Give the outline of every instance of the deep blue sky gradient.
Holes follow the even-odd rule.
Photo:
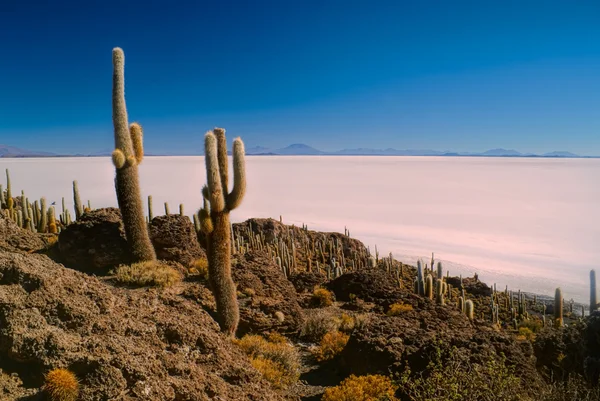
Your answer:
[[[481,151],[497,147],[512,148],[525,152],[570,151],[584,155],[600,155],[600,1],[355,1],[351,0],[203,1],[76,1],[2,0],[0,4],[0,34],[3,52],[0,58],[0,143],[27,148],[64,153],[112,150],[111,91],[111,49],[117,45],[125,50],[126,97],[131,121],[137,120],[144,126],[147,153],[199,153],[204,131],[215,126],[225,127],[231,136],[242,136],[247,147],[259,145],[275,148],[300,142],[325,150],[360,147],[462,151]]]

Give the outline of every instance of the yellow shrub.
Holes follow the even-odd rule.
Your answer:
[[[45,379],[44,391],[45,391],[51,401],[75,401],[79,394],[79,383],[75,375],[70,371],[66,369],[54,369],[46,374]]]
[[[394,396],[396,390],[391,380],[385,376],[377,375],[358,376],[351,375],[338,386],[326,389],[321,401],[398,401]]]
[[[330,332],[326,334],[321,341],[320,345],[314,353],[317,361],[321,362],[333,359],[337,355],[343,350],[349,339],[349,335],[337,331],[335,332]]]
[[[149,261],[145,262],[141,262],[130,265],[122,265],[116,268],[115,275],[117,282],[128,285],[135,286],[153,286],[168,287],[180,281],[182,277],[179,272],[170,266],[157,261]]]
[[[312,301],[313,305],[320,307],[325,307],[333,305],[333,294],[329,291],[323,288],[319,288],[314,291],[312,297]]]
[[[397,316],[403,313],[408,311],[412,311],[413,309],[412,305],[408,304],[399,303],[395,303],[390,306],[390,308],[387,313],[388,316]]]
[[[262,375],[276,387],[280,388],[291,384],[297,381],[300,375],[300,358],[298,352],[294,346],[288,342],[284,336],[277,334],[270,334],[268,340],[258,335],[247,335],[235,342],[251,359],[252,364]]]
[[[208,279],[208,262],[206,258],[202,258],[195,260],[193,266],[190,270],[191,273],[197,274],[203,279]]]
[[[527,340],[531,341],[535,338],[535,334],[532,331],[532,330],[527,327],[520,327],[519,330],[519,337],[521,337]]]

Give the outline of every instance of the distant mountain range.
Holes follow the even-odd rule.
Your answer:
[[[376,156],[460,156],[483,157],[536,157],[559,158],[589,158],[597,156],[580,156],[570,152],[564,151],[557,151],[541,154],[523,153],[510,149],[493,149],[482,152],[456,152],[428,150],[399,150],[391,148],[383,149],[360,148],[352,149],[344,149],[332,152],[325,152],[304,144],[293,144],[286,147],[278,149],[273,149],[261,146],[257,146],[246,148],[246,155],[267,155],[300,156],[318,155],[329,156],[355,155]],[[0,158],[19,157],[87,157],[110,156],[113,149],[105,150],[87,154],[58,154],[47,152],[32,151],[5,145],[0,145]],[[175,156],[178,154],[157,154],[147,153],[148,156]]]
[[[482,152],[459,152],[439,151],[423,149],[415,150],[399,150],[391,148],[383,149],[360,148],[352,149],[344,149],[332,152],[327,152],[319,150],[304,144],[293,144],[283,148],[274,150],[259,146],[246,149],[246,155],[340,155],[407,156],[468,156],[491,157],[550,157],[579,158],[583,157],[567,151],[557,151],[541,154],[523,153],[510,149],[493,149]]]

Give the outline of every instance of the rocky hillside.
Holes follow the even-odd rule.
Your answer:
[[[20,228],[0,212],[0,400],[46,400],[45,374],[62,367],[74,373],[79,383],[78,400],[290,400],[361,401],[385,399],[367,395],[376,389],[397,400],[467,400],[590,399],[595,393],[584,386],[597,384],[600,362],[599,315],[583,320],[566,312],[564,328],[543,327],[537,304],[525,302],[526,314],[515,328],[510,311],[503,310],[497,323],[492,321],[489,305],[494,291],[474,278],[448,277],[440,281],[449,285],[443,306],[434,298],[415,294],[413,285],[417,269],[388,258],[375,258],[361,242],[339,233],[320,233],[270,220],[254,219],[233,226],[235,245],[231,271],[239,293],[240,321],[236,340],[225,338],[215,321],[215,304],[205,276],[205,251],[189,218],[177,215],[157,216],[149,223],[150,236],[160,258],[178,277],[164,287],[124,281],[114,270],[127,261],[122,223],[118,209],[102,209],[89,211],[58,234],[39,234]],[[461,293],[474,304],[475,312],[471,318],[457,307]],[[580,398],[555,398],[574,389],[579,389]],[[499,305],[509,301],[495,294]]]

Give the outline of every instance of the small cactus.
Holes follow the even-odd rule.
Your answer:
[[[76,401],[79,394],[79,383],[74,373],[66,369],[53,369],[45,375],[45,383],[43,389],[50,401]]]
[[[471,320],[475,319],[474,318],[474,305],[472,300],[467,300],[465,303],[465,313],[467,317]]]

